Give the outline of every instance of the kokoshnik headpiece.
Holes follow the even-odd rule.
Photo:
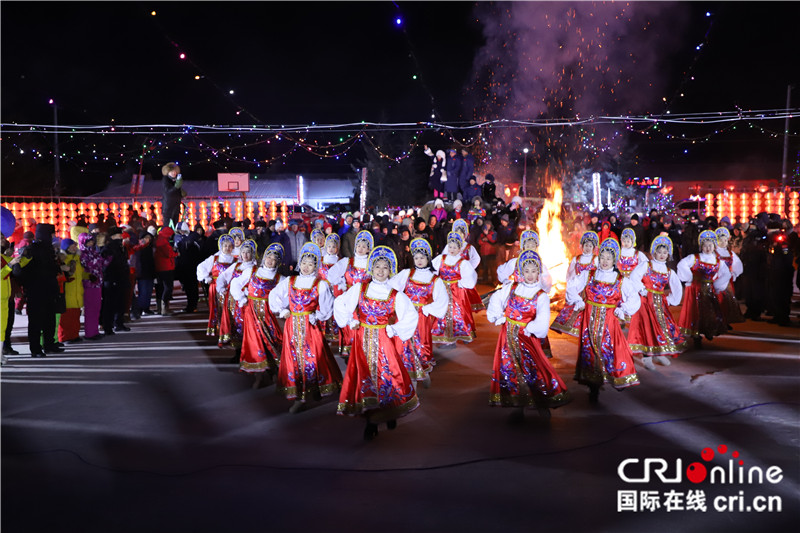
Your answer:
[[[456,243],[461,247],[463,243],[463,238],[460,233],[454,231],[450,231],[447,236],[447,241],[449,245],[450,242],[454,242]]]
[[[411,241],[409,246],[410,252],[412,256],[418,253],[425,255],[429,260],[432,258],[432,249],[430,245],[426,239],[422,238],[416,238]]]
[[[337,233],[332,233],[326,236],[325,243],[326,249],[330,242],[334,242],[336,244],[337,248],[340,246],[340,239]]]
[[[275,256],[279,261],[282,261],[285,251],[283,246],[279,243],[272,243],[266,248],[264,256],[271,255]]]
[[[614,262],[616,262],[620,255],[620,246],[616,239],[612,238],[606,238],[600,245],[599,250],[599,254],[605,252],[609,252],[613,254],[614,258]]]
[[[673,252],[673,242],[667,235],[661,235],[653,239],[650,249],[651,256],[655,254],[656,250],[661,246],[665,246],[668,250],[670,257]]]
[[[322,237],[324,243],[325,239],[325,235],[323,231],[319,229],[315,229],[311,232],[310,237],[310,241],[316,243],[316,238],[318,237]]]
[[[225,242],[229,242],[233,247],[235,245],[233,237],[228,234],[222,234],[218,239],[218,248],[221,252],[222,248],[222,246]]]
[[[730,234],[729,230],[725,227],[724,226],[716,229],[715,234],[718,240],[723,239],[721,238],[726,238],[730,239]]]
[[[517,261],[517,271],[520,277],[524,276],[523,275],[523,270],[526,264],[535,264],[539,272],[541,273],[542,269],[540,256],[535,251],[531,250],[524,250],[520,255]]]
[[[232,237],[237,237],[244,242],[245,238],[244,231],[240,228],[239,227],[235,227],[230,230],[228,234]]]
[[[461,232],[466,236],[469,232],[469,225],[467,221],[463,219],[458,219],[453,222],[452,227],[452,231],[456,231]]]
[[[368,261],[368,269],[371,276],[374,264],[378,260],[384,259],[388,261],[390,268],[390,277],[394,276],[397,272],[397,261],[396,256],[393,250],[386,246],[377,246],[370,253]]]
[[[592,242],[595,247],[597,247],[599,243],[599,237],[597,233],[593,231],[587,231],[581,236],[580,243],[582,247],[584,243],[588,242]]]
[[[538,234],[534,231],[530,230],[526,230],[521,233],[520,238],[520,245],[523,250],[526,249],[525,246],[526,242],[532,240],[534,243],[534,248],[538,250],[539,244],[539,238]]]
[[[312,257],[315,261],[317,266],[321,264],[322,254],[320,248],[315,244],[311,242],[306,242],[302,247],[299,254],[299,258],[298,262],[302,261],[306,257]]]
[[[626,228],[622,230],[620,237],[620,242],[623,238],[627,237],[631,239],[632,243],[632,247],[636,247],[636,235],[633,229],[631,228]]]
[[[371,251],[374,247],[374,238],[372,234],[367,230],[362,230],[356,235],[355,242],[356,245],[360,241],[365,241],[368,245]]]
[[[704,241],[709,240],[713,242],[716,247],[717,243],[717,236],[715,232],[711,230],[705,230],[700,233],[698,238],[698,242],[701,247]]]
[[[243,249],[247,248],[251,249],[252,254],[254,260],[257,254],[257,245],[255,241],[251,239],[246,239],[240,247],[240,256],[241,254]]]

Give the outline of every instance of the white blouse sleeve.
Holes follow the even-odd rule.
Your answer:
[[[634,284],[628,278],[623,278],[620,287],[622,295],[622,299],[619,306],[628,316],[633,316],[639,309],[641,305],[641,298]]]
[[[237,263],[233,263],[222,271],[217,278],[216,283],[217,290],[220,294],[224,294],[227,290],[231,280],[234,271],[237,266]]]
[[[465,289],[471,289],[475,287],[477,283],[477,272],[468,261],[461,261],[460,266],[460,274],[461,278],[458,282],[458,286]]]
[[[717,293],[722,292],[726,290],[730,282],[731,278],[731,272],[724,261],[719,260],[720,264],[720,267],[716,277],[713,281],[714,288]]]
[[[678,263],[676,267],[679,280],[684,283],[691,283],[693,279],[693,274],[690,268],[695,265],[696,256],[693,254],[687,256],[680,261]]]
[[[210,282],[211,278],[211,273],[216,255],[211,255],[200,263],[198,265],[196,271],[196,276],[198,281],[206,283]]]
[[[437,278],[434,283],[433,292],[433,302],[422,307],[423,313],[428,316],[433,316],[440,319],[446,315],[449,305],[449,295],[444,283],[441,279]]]
[[[569,264],[566,279],[568,283],[572,278],[576,277],[576,266],[577,258],[573,257]]]
[[[505,307],[513,284],[507,283],[502,286],[502,288],[494,292],[491,296],[487,307],[486,316],[489,322],[493,324],[502,317],[504,316]]]
[[[542,271],[540,275],[540,284],[544,292],[547,293],[551,290],[553,283],[552,277],[546,265],[542,261]],[[549,295],[548,298],[549,301]]]
[[[743,273],[743,264],[738,256],[735,252],[731,252],[733,259],[732,264],[730,269],[731,273],[731,281],[735,282],[738,277]]]
[[[414,334],[416,330],[419,316],[413,304],[408,296],[403,293],[398,291],[395,298],[395,313],[397,317],[397,322],[391,325],[395,335],[403,341],[409,340]]]
[[[547,293],[544,292],[538,296],[537,302],[536,317],[525,326],[526,332],[538,338],[544,338],[547,336],[550,324],[550,299]]]
[[[398,273],[389,280],[389,285],[396,290],[400,292],[404,291],[407,281],[410,275],[411,269],[404,269]]]
[[[230,288],[230,296],[239,303],[240,307],[243,305],[247,298],[247,287],[251,278],[252,273],[252,269],[248,269],[239,276],[231,281]]]
[[[334,299],[333,315],[336,322],[340,328],[346,327],[353,318],[353,314],[358,304],[361,288],[361,283],[356,283],[344,293]]]
[[[583,300],[580,295],[580,294],[586,286],[588,282],[588,278],[590,271],[586,270],[579,275],[575,276],[568,280],[566,286],[566,304],[573,305]]]
[[[333,265],[332,265],[328,271],[328,280],[332,286],[337,286],[344,282],[344,274],[346,270],[348,263],[348,258],[343,258],[338,261]]]
[[[284,277],[275,288],[270,291],[268,299],[270,311],[275,315],[279,315],[281,311],[288,308],[289,304],[288,296],[289,284],[292,278]]]
[[[334,297],[330,284],[326,280],[321,280],[318,284],[319,294],[319,306],[317,310],[314,314],[318,323],[326,321],[333,315]]]
[[[514,271],[516,264],[516,260],[517,259],[513,258],[508,261],[497,267],[496,271],[498,281],[503,284],[511,280],[510,278]]]
[[[647,272],[649,265],[649,261],[646,258],[642,259],[640,258],[639,262],[632,272],[629,279],[634,285],[636,291],[640,293],[645,290],[642,280],[644,276]]]
[[[667,304],[671,306],[676,306],[680,305],[682,299],[683,291],[683,286],[680,281],[676,272],[671,270],[670,269],[669,285],[670,293],[667,297]]]
[[[474,246],[468,244],[469,248],[469,258],[468,260],[474,269],[477,269],[481,261],[481,258]]]
[[[433,259],[432,261],[432,265],[433,267],[437,272],[438,273],[440,269],[441,263],[443,260],[444,256],[440,254],[440,255]]]

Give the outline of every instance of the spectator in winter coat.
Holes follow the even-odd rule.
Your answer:
[[[646,237],[644,229],[639,223],[639,215],[635,213],[630,217],[630,223],[625,228],[631,228],[634,232],[636,236],[636,249],[642,251],[645,249]]]
[[[481,198],[481,187],[477,185],[477,178],[473,175],[467,179],[468,183],[462,192],[463,196],[463,201],[468,205],[473,205],[473,201],[475,197]]]
[[[461,148],[461,163],[459,171],[459,191],[461,194],[461,198],[468,206],[471,199],[476,193],[468,191],[471,183],[470,181],[473,176],[474,170],[474,158],[465,148]]]
[[[481,261],[478,267],[478,281],[482,283],[486,283],[490,285],[497,285],[495,261],[497,253],[497,232],[493,229],[490,221],[484,221],[478,240],[478,249],[481,256]]]
[[[162,173],[163,177],[162,181],[163,191],[162,202],[163,210],[163,218],[166,225],[173,227],[177,224],[180,214],[180,207],[181,201],[185,193],[182,188],[183,181],[180,172],[180,167],[175,163],[168,163],[162,167]]]
[[[448,201],[452,201],[455,200],[460,189],[461,161],[457,153],[456,148],[450,148],[446,159],[447,181],[445,187]]]
[[[445,191],[445,185],[447,181],[446,158],[444,151],[438,150],[435,156],[429,147],[425,144],[424,149],[424,153],[432,158],[432,164],[429,176],[429,187],[433,192],[434,198],[443,198],[446,196]]]
[[[131,330],[124,323],[124,300],[129,284],[129,269],[126,252],[123,247],[122,229],[118,227],[111,227],[108,231],[108,237],[102,252],[104,257],[110,258],[110,261],[105,268],[103,278],[101,321],[106,335],[112,335],[117,331],[127,331]]]
[[[341,238],[341,253],[343,258],[345,257],[349,258],[354,257],[355,236],[361,231],[361,220],[353,218],[351,222],[349,229]]]
[[[64,285],[65,299],[65,309],[60,318],[58,328],[58,336],[59,342],[72,344],[82,341],[80,334],[80,322],[81,310],[84,305],[83,297],[84,293],[83,286],[84,279],[88,277],[81,266],[77,243],[70,238],[61,240],[62,262],[70,268],[66,273],[66,281]]]
[[[290,270],[296,270],[298,259],[298,255],[304,243],[308,241],[305,233],[300,228],[300,222],[296,219],[291,219],[289,222],[289,228],[286,234],[290,247],[285,249],[284,263],[287,264]]]
[[[437,199],[434,203],[434,208],[429,215],[435,216],[438,221],[443,222],[447,219],[447,212],[444,207],[444,203],[442,199]]]
[[[155,289],[157,309],[158,313],[164,316],[169,316],[172,314],[169,308],[169,303],[172,299],[172,295],[175,276],[175,259],[177,255],[170,241],[174,235],[174,231],[168,227],[162,227],[158,233],[155,241],[154,256],[156,276],[156,285]]]
[[[87,340],[94,341],[102,339],[103,335],[99,331],[100,316],[101,312],[104,270],[111,261],[111,257],[105,257],[96,249],[94,237],[91,233],[83,233],[78,236],[78,240],[80,252],[80,260],[88,278],[83,281],[84,291],[84,335]]]
[[[494,204],[497,198],[496,195],[496,186],[494,182],[496,180],[492,174],[486,174],[484,182],[482,188],[482,199],[487,203],[491,205]]]
[[[139,242],[134,248],[134,253],[132,260],[135,271],[138,295],[133,303],[131,313],[131,317],[134,321],[140,319],[142,314],[154,314],[150,309],[150,305],[156,276],[153,241],[152,235],[146,231],[142,231],[139,236]]]
[[[184,221],[182,231],[185,235],[176,243],[177,253],[175,273],[187,297],[187,305],[182,311],[186,313],[192,313],[196,311],[199,298],[199,294],[198,281],[196,275],[197,267],[202,261],[200,243],[198,234],[194,232],[188,232],[188,227]]]

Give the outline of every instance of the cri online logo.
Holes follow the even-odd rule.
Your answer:
[[[764,469],[758,466],[745,467],[738,451],[733,451],[727,465],[715,465],[708,468],[705,463],[710,463],[718,453],[720,458],[725,459],[729,447],[725,445],[718,445],[716,451],[709,447],[703,449],[700,456],[704,462],[694,462],[688,465],[685,471],[685,476],[691,483],[698,484],[707,480],[711,484],[762,484],[766,481],[772,484],[779,483],[783,477],[781,468],[773,465]],[[680,458],[675,460],[674,468],[671,468],[667,460],[662,458],[646,458],[642,460],[635,458],[622,460],[618,467],[618,476],[624,481],[630,483],[650,483],[652,472],[662,483],[682,483],[682,462]],[[635,466],[641,463],[640,468]]]

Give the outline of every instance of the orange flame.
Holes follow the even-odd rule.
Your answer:
[[[563,194],[560,184],[552,183],[548,188],[548,197],[539,213],[538,219],[536,223],[536,230],[539,236],[540,244],[538,252],[543,262],[548,269],[553,280],[553,288],[550,293],[551,298],[557,293],[564,293],[566,284],[566,279],[570,258],[562,236],[563,228],[560,216]]]

